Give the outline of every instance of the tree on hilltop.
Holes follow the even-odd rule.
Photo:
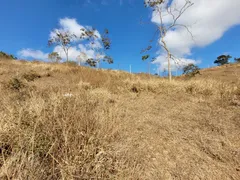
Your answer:
[[[240,63],[240,58],[234,58],[234,59],[236,63]]]
[[[80,35],[78,36],[68,31],[60,30],[54,30],[51,37],[48,41],[48,45],[51,46],[60,46],[64,52],[66,56],[66,60],[68,63],[69,59],[69,49],[76,45],[78,43],[77,42],[81,41],[81,43],[85,43],[89,42],[87,45],[96,52],[96,56],[92,58],[86,59],[86,63],[91,66],[95,66],[101,61],[99,60],[105,61],[109,63],[113,63],[113,59],[109,56],[105,55],[105,51],[110,49],[111,45],[111,42],[109,36],[108,38],[109,31],[106,29],[102,35],[98,35],[99,33],[93,28],[87,27],[89,28],[83,28],[79,29]],[[86,53],[82,52],[81,52],[77,59],[81,59],[81,56],[86,55]]]
[[[155,15],[159,17],[159,23],[156,23],[156,31],[154,35],[155,38],[156,32],[160,34],[159,46],[160,45],[166,53],[167,57],[168,65],[168,75],[170,82],[172,78],[171,65],[171,61],[173,60],[176,64],[176,60],[180,60],[178,58],[174,56],[172,52],[171,52],[167,43],[165,39],[168,32],[174,31],[177,28],[184,28],[191,36],[193,39],[193,36],[191,32],[187,26],[179,23],[179,20],[184,13],[194,4],[191,0],[185,0],[185,3],[179,8],[175,7],[172,3],[173,2],[167,3],[166,4],[164,0],[144,0],[144,3],[145,7],[150,7],[155,13]],[[169,16],[171,18],[171,22],[165,22],[164,19],[165,16]],[[153,46],[148,46],[146,49],[142,50],[142,53],[148,52],[152,47]],[[142,55],[142,60],[146,60],[151,56],[149,55],[144,55],[143,57]],[[156,58],[152,58],[152,62],[156,60]],[[152,42],[153,40],[149,41]]]
[[[110,49],[111,47],[111,41],[109,37],[108,38],[109,32],[108,28],[103,31],[105,32],[101,34],[101,37],[97,37],[97,42],[94,36],[89,36],[88,40],[90,41],[89,46],[96,54],[94,58],[91,58],[87,59],[86,63],[91,66],[96,67],[96,65],[99,69],[100,63],[101,61],[106,62],[110,64],[111,64],[114,62],[112,57],[108,55],[106,55],[106,51]],[[90,32],[86,32],[86,34],[92,33],[91,30]],[[99,40],[100,38],[100,42]]]
[[[216,58],[218,59],[214,61],[214,63],[219,65],[220,66],[226,64],[230,63],[229,62],[229,59],[233,58],[229,55],[222,55]]]
[[[51,38],[50,40],[49,38],[48,45],[50,46],[54,45],[55,46],[61,46],[61,47],[63,50],[66,56],[66,60],[68,63],[69,59],[69,50],[72,46],[75,38],[77,38],[77,36],[72,33],[71,33],[67,31],[62,31],[56,30],[55,29],[54,34]]]

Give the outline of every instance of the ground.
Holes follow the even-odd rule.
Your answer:
[[[0,179],[155,179],[240,179],[240,64],[202,70],[201,75],[191,79],[181,78],[176,79],[171,82],[163,78],[145,75],[135,75],[120,71],[98,70],[82,67],[36,62],[0,60],[0,93],[2,97],[0,109],[0,150],[2,155],[0,159]]]

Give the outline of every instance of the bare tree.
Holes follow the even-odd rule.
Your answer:
[[[172,79],[171,64],[171,60],[174,60],[176,64],[176,58],[171,52],[165,39],[168,32],[171,31],[175,30],[176,28],[181,27],[185,28],[188,33],[193,37],[191,32],[187,26],[183,24],[178,23],[178,22],[181,17],[186,11],[186,10],[192,6],[193,6],[193,3],[189,0],[185,0],[185,3],[181,6],[183,7],[177,8],[178,7],[172,5],[172,1],[171,3],[167,2],[164,1],[166,0],[145,0],[144,4],[145,4],[146,7],[151,7],[155,13],[156,16],[159,16],[159,24],[156,24],[157,28],[156,32],[159,32],[160,36],[160,45],[165,51],[167,55],[168,67],[168,75],[170,82]],[[171,23],[166,23],[164,22],[164,18],[165,16],[169,16],[172,18]],[[152,48],[150,45],[149,47],[143,50],[142,52],[144,52],[148,51]],[[150,55],[146,55],[141,59],[145,60],[150,57],[148,56]]]

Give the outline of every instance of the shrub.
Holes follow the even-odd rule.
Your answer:
[[[191,63],[192,64],[189,64],[183,68],[183,74],[184,74],[189,77],[193,77],[197,75],[198,74],[200,74],[200,70],[199,72],[200,68],[199,67]]]

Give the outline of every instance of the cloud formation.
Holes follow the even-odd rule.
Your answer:
[[[165,38],[166,41],[170,50],[173,54],[190,62],[193,60],[189,60],[185,57],[190,57],[192,48],[197,47],[204,47],[214,42],[222,37],[227,30],[236,25],[240,24],[240,15],[239,10],[240,4],[240,0],[190,0],[195,4],[187,10],[178,21],[178,24],[182,24],[187,25],[193,36],[193,39],[184,27],[178,27],[168,32]],[[157,63],[165,69],[165,64],[166,59],[163,52],[158,57]],[[185,0],[173,0],[171,4],[172,7],[176,7],[178,10],[185,2]],[[159,15],[157,15],[157,12],[153,12],[152,17],[152,22],[159,24],[160,20]],[[168,15],[163,17],[163,21],[166,25],[172,22],[172,16]],[[171,1],[165,1],[166,4]]]
[[[39,50],[35,50],[31,49],[27,48],[29,49],[24,49],[18,52],[17,54],[19,57],[26,58],[30,58],[28,57],[38,60],[46,60],[48,57],[48,53],[45,53]]]
[[[83,59],[80,61],[84,62],[88,59],[90,58],[94,58],[99,55],[98,54],[98,50],[103,48],[103,47],[100,41],[101,36],[99,32],[95,29],[95,34],[98,38],[95,39],[94,43],[85,43],[85,44],[80,40],[77,41],[75,46],[74,46],[69,49],[69,59],[75,61],[79,55],[85,54],[84,58],[80,58]],[[78,23],[76,19],[72,18],[63,18],[59,20],[59,28],[54,30],[50,32],[49,38],[51,38],[55,36],[56,31],[70,32],[70,33],[74,34],[79,37],[84,32],[80,29],[92,29],[92,27],[88,26],[84,26]],[[18,56],[22,58],[31,58],[41,60],[47,60],[48,58],[48,53],[45,53],[39,50],[35,50],[27,48],[22,50],[18,52]],[[54,52],[58,52],[60,56],[64,59],[66,59],[66,56],[63,50],[60,46],[55,46],[53,50]]]

